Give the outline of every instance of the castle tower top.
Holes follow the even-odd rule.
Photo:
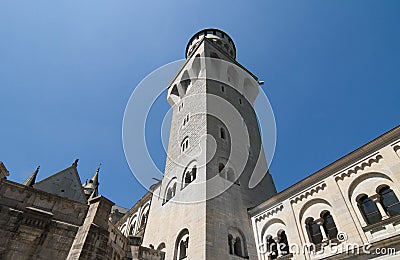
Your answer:
[[[236,58],[236,48],[234,43],[230,36],[221,30],[212,28],[207,28],[209,29],[204,29],[198,32],[194,35],[192,37],[189,41],[186,48],[186,58],[190,57],[193,51],[198,45],[202,40],[204,38],[210,39],[211,40],[217,44],[228,56],[234,59]]]

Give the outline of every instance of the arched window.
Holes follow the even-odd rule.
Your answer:
[[[360,196],[357,202],[358,202],[358,206],[363,216],[368,224],[373,224],[378,222],[381,221],[382,217],[381,213],[380,213],[376,203],[369,199],[367,195],[364,195]]]
[[[142,213],[142,215],[140,223],[140,229],[144,228],[144,227],[147,222],[148,218],[149,211],[148,209]]]
[[[195,180],[197,175],[197,169],[196,162],[191,162],[185,170],[183,177],[183,182],[182,180],[183,186],[182,184],[182,189],[186,187],[189,184]]]
[[[189,140],[188,136],[186,136],[181,143],[181,151],[182,153],[186,151],[188,149],[189,145]]]
[[[389,216],[394,216],[400,214],[400,203],[397,197],[393,191],[394,190],[390,189],[387,185],[379,190],[379,194],[381,197],[382,204],[386,212]]]
[[[267,251],[269,255],[270,259],[276,259],[278,256],[278,250],[276,242],[272,237],[273,236],[269,235],[266,237],[266,241]]]
[[[246,245],[244,236],[243,236],[242,232],[235,228],[230,230],[228,236],[228,242],[229,254],[238,256],[242,257],[246,257],[247,255]]]
[[[323,239],[319,225],[314,220],[313,218],[308,218],[306,221],[306,228],[312,243],[317,244],[321,243]]]
[[[225,140],[226,138],[226,133],[224,128],[220,128],[220,138]]]
[[[130,234],[126,232],[128,232],[127,227],[127,223],[125,223],[119,228],[122,234],[123,233],[124,235],[128,235]]]
[[[236,237],[234,245],[234,254],[238,256],[243,256],[242,247],[242,242],[240,237]]]
[[[179,234],[176,241],[175,248],[174,259],[177,260],[185,259],[188,257],[189,237],[189,232],[186,228],[179,233]]]
[[[164,200],[164,204],[166,203],[174,197],[176,193],[176,183],[177,181],[175,176],[170,182],[166,190]]]
[[[289,246],[287,238],[285,231],[282,231],[278,233],[278,236],[279,246],[281,250],[281,254],[284,255],[290,254],[289,253]]]
[[[174,95],[179,96],[179,94],[178,90],[177,85],[174,85],[171,91],[171,95]]]
[[[332,216],[329,211],[327,211],[323,213],[321,217],[323,218],[323,227],[328,237],[328,239],[335,239],[337,236],[338,232],[337,228]]]
[[[191,81],[189,75],[187,71],[185,71],[182,76],[181,83],[180,81],[182,89],[185,94],[186,94],[187,90],[189,87],[191,83]]]
[[[131,226],[129,231],[129,235],[134,235],[135,234],[136,220],[131,224]]]
[[[192,64],[192,69],[195,76],[196,77],[198,78],[200,73],[201,67],[200,54],[197,54],[194,59],[193,63]]]

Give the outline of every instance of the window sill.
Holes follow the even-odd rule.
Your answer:
[[[317,251],[321,250],[321,248],[331,243],[332,244],[337,244],[335,245],[342,243],[336,238],[332,238],[334,239],[329,239],[321,242],[317,244],[315,244],[313,243],[315,247],[315,248]]]
[[[367,225],[362,228],[364,232],[374,230],[372,229],[381,228],[383,226],[394,223],[395,222],[400,221],[400,215],[396,215],[380,221],[376,223],[370,224]]]
[[[249,259],[249,256],[241,256],[230,254],[229,255],[230,259]]]
[[[282,259],[280,260],[289,259],[293,257],[293,254],[291,253],[288,254],[279,256],[278,257],[277,259]]]

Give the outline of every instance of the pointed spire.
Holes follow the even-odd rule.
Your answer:
[[[99,163],[98,167],[94,175],[91,180],[92,181],[94,190],[93,191],[91,195],[91,197],[94,197],[98,196],[98,185],[99,187],[98,177],[100,169],[101,163]]]
[[[38,166],[34,172],[23,182],[23,185],[30,187],[33,187],[34,183],[35,185],[36,178],[40,168],[40,166]]]
[[[98,177],[100,169],[101,163],[100,163],[95,173],[91,179],[83,184],[84,191],[87,199],[88,200],[91,198],[97,197],[98,195],[98,188],[99,184]]]
[[[94,175],[91,180],[92,180],[94,186],[97,188],[99,184],[98,181],[98,177],[101,165],[101,163],[99,163],[98,167]]]

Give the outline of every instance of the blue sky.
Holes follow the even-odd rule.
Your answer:
[[[100,0],[72,1],[38,0],[32,1],[2,0],[0,4],[0,87],[1,147],[0,158],[11,173],[10,179],[21,182],[40,164],[39,180],[70,166],[76,157],[80,159],[78,168],[82,181],[92,176],[99,162],[103,163],[100,178],[102,194],[122,206],[129,207],[146,191],[134,179],[124,157],[121,134],[124,109],[132,91],[143,78],[155,69],[167,63],[183,58],[187,41],[198,30],[208,27],[215,27],[226,31],[236,42],[238,61],[265,82],[264,89],[272,105],[277,122],[277,147],[271,170],[278,190],[284,189],[399,124],[400,120],[399,98],[400,40],[400,1],[373,1],[364,0],[298,1],[110,1]],[[159,150],[156,165],[163,166],[165,154]],[[162,143],[158,135],[154,142]]]

